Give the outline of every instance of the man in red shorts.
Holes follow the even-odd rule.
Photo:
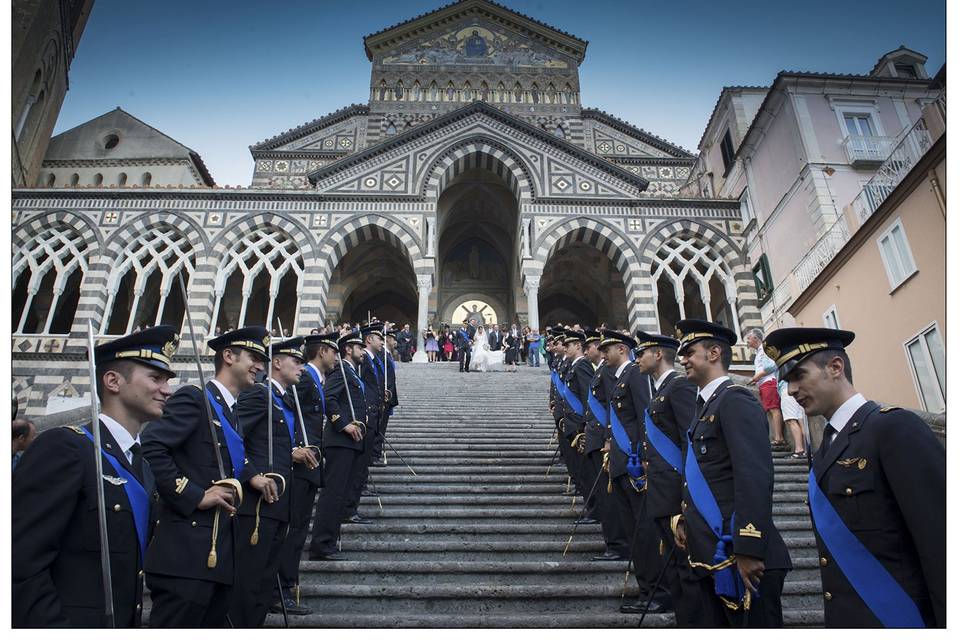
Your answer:
[[[784,437],[784,426],[781,409],[781,404],[776,373],[777,369],[775,363],[764,352],[762,345],[764,335],[761,329],[753,328],[746,332],[745,338],[747,345],[756,352],[754,362],[755,374],[751,380],[751,384],[757,384],[762,406],[772,427],[773,433],[773,440],[771,444],[774,448],[783,448],[786,444]]]

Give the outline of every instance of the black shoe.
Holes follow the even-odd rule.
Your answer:
[[[646,600],[639,600],[634,603],[621,605],[619,609],[621,614],[643,614],[646,604]],[[673,610],[672,606],[663,602],[653,599],[650,604],[649,608],[646,609],[647,614],[654,614],[667,613]]]
[[[592,561],[625,561],[629,559],[614,552],[607,550],[602,555],[598,555],[591,558]]]
[[[573,490],[567,491],[565,491],[561,494],[564,496],[570,497],[579,495],[576,490],[571,489]]]
[[[378,497],[379,494],[377,492],[370,490],[363,490],[361,494],[361,496],[366,497]]]
[[[371,466],[378,467],[382,467],[386,466],[386,462],[379,456],[377,456],[377,458],[371,462]]]
[[[575,521],[575,524],[580,525],[586,525],[597,524],[599,521],[593,518],[586,516]]]
[[[284,603],[286,606],[286,611],[288,615],[293,615],[300,616],[312,614],[313,610],[302,605],[297,605],[295,600],[292,598],[285,598]],[[270,606],[269,613],[279,614],[283,614],[283,607],[279,601]]]
[[[329,553],[321,553],[317,554],[311,553],[309,556],[309,560],[314,561],[338,561],[345,560],[345,557],[335,552],[331,552]]]
[[[373,521],[360,516],[359,514],[354,514],[348,518],[343,521],[344,524],[350,523],[355,524],[373,524]]]

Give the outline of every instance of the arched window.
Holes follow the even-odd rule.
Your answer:
[[[43,110],[43,104],[45,96],[43,89],[43,75],[42,70],[38,69],[35,74],[30,90],[27,96],[25,104],[15,128],[15,137],[18,142],[24,138],[23,134],[32,132]]]
[[[279,318],[287,331],[295,331],[303,285],[303,261],[297,243],[283,231],[273,227],[263,227],[247,233],[243,241],[229,248],[217,271],[214,284],[216,299],[213,316],[217,320],[213,326],[240,328],[249,324],[267,326],[267,318]]]
[[[128,178],[126,173],[122,172],[118,174],[118,185],[120,186],[124,186],[127,184],[127,180]]]
[[[70,182],[70,186],[77,186],[79,182],[79,176],[76,172],[71,175]]]
[[[535,82],[532,86],[531,93],[532,102],[535,104],[539,104],[540,100],[540,92],[537,84]]]
[[[413,87],[413,101],[420,101],[422,98],[422,93],[421,86],[419,81],[415,81]]]
[[[449,80],[446,90],[446,101],[455,101],[455,88],[453,83]]]
[[[396,135],[397,129],[393,122],[388,122],[387,126],[385,130],[385,135],[388,136]]]
[[[379,90],[379,101],[385,101],[387,97],[387,88],[385,80],[381,80]]]
[[[514,98],[514,102],[519,103],[523,102],[523,90],[518,81],[515,85],[513,92]]]
[[[12,272],[13,287],[12,318],[14,333],[37,334],[69,334],[79,300],[80,286],[87,264],[88,246],[79,233],[73,228],[63,224],[56,224],[22,242],[15,243]]]
[[[473,91],[471,85],[469,81],[465,81],[463,86],[462,95],[464,101],[473,101]]]
[[[399,79],[394,90],[394,96],[395,100],[400,101],[404,99],[404,86],[403,81]]]
[[[142,186],[150,186],[152,182],[152,176],[150,172],[146,172],[142,175],[141,182]]]
[[[496,102],[506,102],[507,98],[507,93],[504,85],[501,81],[497,86],[496,97]]]
[[[480,87],[480,99],[484,101],[489,101],[489,88],[487,82],[483,81]]]
[[[103,175],[100,173],[96,173],[93,178],[93,182],[94,186],[101,186],[103,183]]]
[[[46,187],[53,187],[55,186],[56,178],[55,174],[51,173],[49,173],[46,178]]]
[[[136,327],[169,324],[179,329],[183,322],[185,306],[179,286],[177,273],[186,266],[185,281],[188,285],[193,273],[194,249],[182,233],[168,224],[161,224],[141,234],[128,246],[124,247],[111,269],[107,282],[108,296],[105,322],[99,331],[108,335],[121,335],[133,331]]]
[[[717,252],[698,238],[688,234],[670,238],[659,247],[651,267],[654,296],[658,313],[660,332],[671,334],[677,320],[688,318],[702,318],[725,326],[740,335],[739,323],[736,313],[736,288],[733,275]]]
[[[575,102],[573,91],[571,85],[567,83],[564,88],[564,99],[567,104],[574,104]]]
[[[551,82],[548,86],[545,96],[545,103],[550,104],[559,103],[559,99],[557,97],[557,93],[554,85]]]
[[[439,98],[439,92],[437,84],[435,81],[432,81],[430,87],[430,101],[437,101]]]

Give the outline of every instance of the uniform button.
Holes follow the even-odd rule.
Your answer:
[[[138,571],[138,575],[139,577],[143,577],[144,573],[142,569]]]
[[[113,511],[115,512],[119,512],[121,510],[121,506],[119,504],[115,504],[113,507]]]
[[[137,604],[136,609],[137,611],[141,611],[142,609],[142,604]]]
[[[848,495],[848,496],[853,494],[853,489],[849,487],[848,486],[845,490],[845,494]]]
[[[192,527],[196,527],[197,526],[197,522],[196,521],[192,521],[191,524]]]
[[[832,594],[829,592],[825,592],[824,595],[824,599],[828,601],[832,600]]]
[[[156,520],[155,524],[158,525],[160,524],[160,520],[158,520],[160,519]]]
[[[827,558],[823,557],[822,556],[819,560],[821,566],[827,566],[828,562]]]

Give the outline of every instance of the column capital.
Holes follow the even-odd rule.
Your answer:
[[[416,276],[417,284],[419,289],[431,289],[433,286],[433,274],[419,274]]]

